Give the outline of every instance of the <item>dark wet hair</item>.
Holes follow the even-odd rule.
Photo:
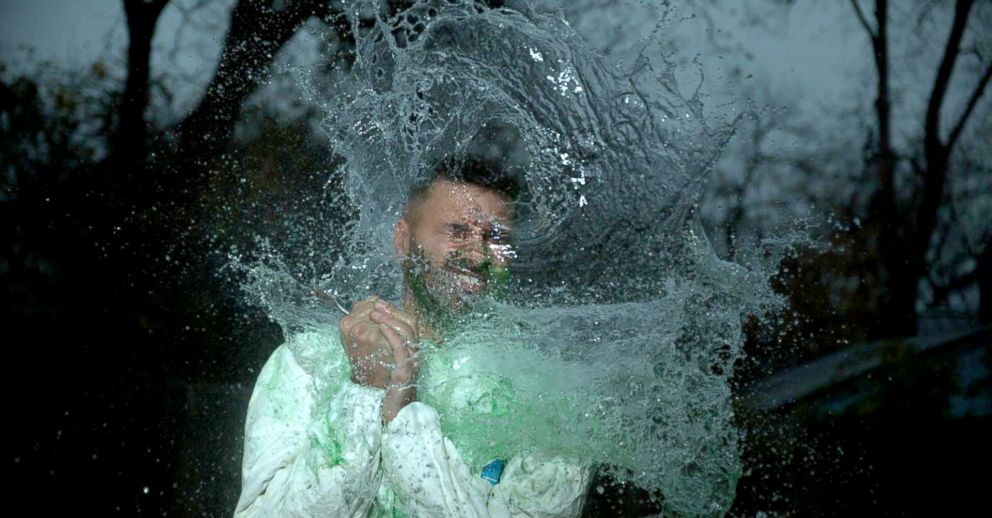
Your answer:
[[[462,182],[494,191],[510,201],[515,202],[519,199],[523,191],[522,184],[510,170],[500,161],[471,156],[464,157],[450,157],[441,161],[425,179],[414,184],[407,201],[407,212],[425,199],[431,187],[436,183],[440,181]]]

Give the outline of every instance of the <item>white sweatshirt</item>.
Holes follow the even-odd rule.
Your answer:
[[[435,409],[420,401],[406,405],[385,428],[380,423],[380,407],[384,390],[353,384],[337,328],[295,335],[273,352],[260,373],[251,396],[246,420],[241,493],[233,516],[328,517],[406,516],[429,517],[563,517],[580,515],[592,475],[592,467],[576,465],[557,457],[543,457],[522,453],[508,460],[495,486],[471,471],[451,441],[441,433],[441,417]]]

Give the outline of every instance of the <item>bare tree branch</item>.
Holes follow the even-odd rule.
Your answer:
[[[992,75],[992,61],[986,67],[982,77],[970,97],[965,109],[949,136],[946,146],[949,150],[953,147],[960,136],[967,121],[980,98],[984,93]]]
[[[931,14],[933,10],[942,1],[938,0],[929,0],[923,8],[919,11],[916,22],[916,29],[919,31],[923,29],[923,25],[927,19],[929,19]]]
[[[874,30],[870,26],[867,19],[859,5],[857,0],[850,0],[852,6],[856,14],[858,19],[865,30],[868,34],[870,38],[874,40],[878,38],[878,36]]]
[[[910,248],[916,254],[923,255],[928,247],[933,230],[936,226],[937,214],[945,189],[948,162],[950,154],[950,147],[941,141],[939,124],[943,101],[946,95],[956,60],[959,54],[960,46],[973,0],[957,0],[952,25],[931,93],[927,109],[924,132],[924,149],[927,164],[922,177],[921,187],[918,191],[921,198],[915,209],[915,226]]]
[[[851,0],[870,35],[877,76],[875,107],[878,125],[877,173],[879,181],[879,189],[872,204],[872,210],[877,219],[883,220],[892,217],[896,204],[894,173],[896,159],[892,144],[892,122],[891,107],[888,35],[888,0],[875,0],[876,30],[873,32],[869,29],[863,13],[855,0]]]
[[[945,147],[941,142],[939,132],[940,113],[957,57],[960,53],[960,44],[966,27],[968,16],[974,0],[957,0],[955,7],[955,13],[950,32],[931,92],[926,115],[925,126],[925,146],[934,148]]]

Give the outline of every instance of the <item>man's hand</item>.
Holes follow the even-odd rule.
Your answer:
[[[352,367],[351,380],[357,384],[381,388],[387,388],[392,367],[389,363],[393,355],[393,348],[380,330],[380,324],[372,320],[370,315],[375,309],[374,304],[380,299],[376,296],[354,304],[351,313],[341,319],[339,326],[342,341]]]
[[[375,308],[370,314],[371,319],[380,324],[380,331],[391,347],[396,364],[390,373],[381,409],[383,421],[388,424],[401,409],[409,403],[416,400],[416,387],[415,383],[418,370],[419,331],[416,319],[387,302],[380,300],[375,303]]]

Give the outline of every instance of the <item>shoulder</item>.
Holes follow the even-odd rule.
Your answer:
[[[335,361],[343,354],[338,326],[327,326],[322,328],[288,333],[285,340],[269,356],[262,369],[262,375],[268,370],[277,370],[292,365],[306,369],[315,361]]]
[[[329,325],[319,328],[315,328],[290,334],[282,346],[287,352],[281,353],[290,355],[295,363],[309,376],[319,384],[340,378],[342,374],[350,368],[346,353],[342,345],[338,325]]]
[[[270,353],[260,373],[259,378],[271,376],[287,369],[301,366],[303,358],[317,351],[330,349],[333,345],[341,343],[337,337],[337,326],[327,329],[311,330],[287,334],[285,340]]]
[[[329,326],[325,328],[288,334],[286,340],[271,353],[264,364],[255,383],[254,393],[275,393],[298,392],[307,388],[311,388],[316,380],[319,384],[327,378],[336,376],[345,358],[336,326]]]

